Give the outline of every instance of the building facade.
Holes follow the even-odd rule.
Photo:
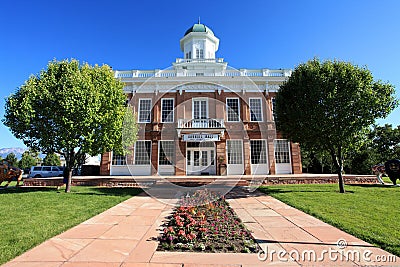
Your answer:
[[[189,28],[180,41],[180,47],[183,53],[183,58],[177,58],[169,69],[115,71],[115,77],[121,79],[125,84],[124,90],[127,96],[127,101],[134,109],[139,127],[138,140],[127,155],[117,155],[109,152],[102,155],[101,168],[101,175],[184,175],[259,175],[293,173],[301,173],[302,168],[299,145],[286,140],[276,131],[274,119],[274,98],[279,87],[291,74],[291,70],[281,69],[233,69],[221,58],[215,57],[219,46],[219,40],[209,27],[199,23]]]

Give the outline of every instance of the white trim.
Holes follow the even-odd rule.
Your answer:
[[[150,98],[139,98],[138,103],[138,123],[150,123],[152,119],[152,113],[151,115],[152,111],[151,113],[152,107],[152,99]],[[150,100],[150,116],[149,121],[140,121],[140,115],[141,111],[140,113],[141,102],[143,100]]]
[[[238,97],[227,97],[225,101],[225,105],[226,111],[225,109],[226,118],[226,122],[239,122],[241,121],[240,110],[240,98]],[[228,99],[236,99],[238,102],[238,120],[233,121],[229,120],[228,114],[228,110],[229,108],[227,103],[228,101]]]
[[[249,108],[250,121],[253,122],[264,122],[263,109],[263,103],[262,99],[264,98],[258,97],[250,97],[249,100],[248,104]],[[251,117],[251,107],[250,103],[252,99],[259,99],[260,101],[261,118],[261,120],[257,121],[252,120]]]
[[[161,101],[161,123],[174,123],[175,121],[175,99],[173,98],[162,98]],[[163,119],[163,101],[166,100],[172,100],[173,102],[172,107],[173,105],[172,114],[172,121],[168,122],[164,122]]]

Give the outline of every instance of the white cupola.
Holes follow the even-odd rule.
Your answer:
[[[183,52],[183,59],[214,59],[216,58],[215,54],[218,49],[219,43],[219,38],[215,37],[213,32],[210,28],[203,24],[201,24],[199,19],[199,22],[191,27],[185,32],[184,37],[180,41],[180,47]]]

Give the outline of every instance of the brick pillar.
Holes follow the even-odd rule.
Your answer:
[[[157,175],[158,171],[158,141],[156,140],[152,140],[151,145],[151,166],[152,164],[151,173],[153,175]]]
[[[300,147],[298,143],[292,143],[291,141],[291,154],[292,170],[293,174],[301,174],[302,172],[302,165],[301,158]]]
[[[111,152],[106,152],[101,155],[100,173],[100,175],[109,176],[110,174],[111,156]]]
[[[245,175],[249,175],[251,174],[250,157],[250,143],[249,139],[243,139],[243,147],[244,169],[244,173]]]
[[[268,138],[268,159],[270,168],[269,173],[272,174],[276,174],[275,165],[274,147],[274,139],[269,137]]]
[[[221,173],[219,172],[219,168],[220,162],[219,159],[222,158],[225,160],[221,163],[227,164],[226,151],[226,141],[225,139],[221,139],[221,141],[217,142],[216,145],[216,156],[217,170],[217,174]]]
[[[246,122],[250,121],[250,117],[248,105],[245,100],[244,96],[243,95],[239,96],[241,97],[240,99],[241,107],[240,111],[242,114],[242,121]]]
[[[177,140],[176,145],[176,158],[175,171],[175,175],[179,176],[183,176],[186,175],[186,143],[179,140]]]

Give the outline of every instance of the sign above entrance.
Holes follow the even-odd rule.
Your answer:
[[[188,142],[196,142],[213,141],[220,141],[220,136],[217,134],[184,134],[182,140]]]

